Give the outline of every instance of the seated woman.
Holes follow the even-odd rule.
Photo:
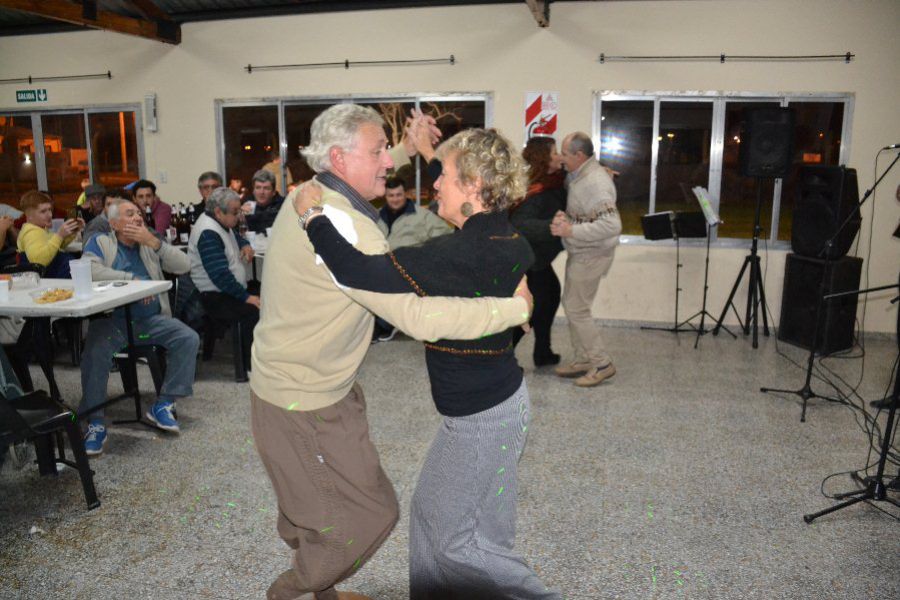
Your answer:
[[[413,600],[510,598],[531,599],[557,599],[562,596],[547,589],[514,548],[517,483],[517,464],[524,447],[529,416],[529,395],[513,350],[511,330],[475,341],[439,340],[424,344],[433,400],[444,419],[426,459],[412,498],[410,520],[410,596]],[[513,229],[504,210],[525,192],[526,170],[522,159],[507,140],[493,130],[470,129],[453,136],[437,150],[443,171],[434,184],[439,203],[439,215],[459,228],[457,232],[382,255],[363,255],[346,241],[326,217],[336,213],[314,208],[317,186],[306,185],[293,202],[298,213],[305,214],[309,239],[338,282],[346,286],[380,292],[468,297],[512,295],[534,260],[528,242]]]
[[[530,323],[534,332],[533,360],[536,367],[559,364],[560,356],[551,350],[551,327],[560,302],[561,289],[559,280],[551,264],[562,249],[560,238],[551,234],[550,225],[556,213],[566,209],[566,192],[563,186],[564,176],[554,140],[548,137],[535,137],[528,141],[523,152],[523,157],[529,166],[529,186],[525,197],[510,209],[510,222],[527,239],[537,259],[527,273],[530,289],[534,297],[534,310]],[[514,342],[518,343],[523,334],[520,328],[514,335]]]
[[[52,278],[70,278],[69,261],[75,257],[61,250],[74,240],[76,234],[85,227],[84,219],[79,218],[66,220],[57,232],[50,232],[53,216],[53,203],[48,195],[40,191],[32,190],[24,194],[20,201],[20,208],[25,212],[26,220],[18,236],[17,245],[19,253],[27,258],[27,262],[44,267],[44,276]]]

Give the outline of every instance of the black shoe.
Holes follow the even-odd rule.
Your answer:
[[[535,367],[550,366],[559,364],[560,360],[560,355],[552,352],[547,353],[549,354],[544,354],[535,355],[533,356]]]

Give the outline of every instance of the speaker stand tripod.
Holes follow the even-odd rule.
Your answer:
[[[811,387],[812,373],[816,349],[819,344],[819,330],[822,307],[822,303],[827,300],[846,295],[845,293],[825,295],[826,278],[829,270],[825,268],[823,272],[816,304],[815,318],[811,346],[808,358],[804,384],[801,388],[796,390],[761,387],[760,391],[764,393],[786,393],[796,395],[802,399],[801,422],[805,422],[805,416],[808,400],[812,398],[818,398],[830,401],[839,401],[834,398],[820,395],[814,392]],[[856,213],[860,212],[861,208],[872,194],[878,185],[900,158],[900,153],[868,190],[864,194],[854,210],[850,212],[831,237],[826,242],[819,256],[828,257],[832,255],[831,250],[834,242]],[[892,286],[873,289],[868,291],[887,289]]]
[[[835,495],[835,499],[850,499],[815,513],[804,515],[803,519],[807,524],[820,517],[864,501],[884,501],[900,508],[899,502],[887,496],[887,487],[884,481],[884,474],[886,463],[893,437],[896,413],[900,399],[900,366],[894,372],[894,385],[889,408],[887,421],[882,436],[881,451],[875,476],[867,482],[866,487],[861,489]],[[882,289],[887,289],[900,287],[896,285],[844,293],[844,295],[858,293],[867,293]],[[897,324],[898,350],[900,352],[900,314],[898,314]]]
[[[717,335],[723,324],[729,308],[733,309],[740,325],[745,335],[752,333],[752,348],[758,348],[758,314],[760,305],[762,305],[763,332],[765,336],[769,336],[767,306],[758,253],[758,242],[761,230],[760,223],[762,199],[762,189],[761,178],[756,177],[756,203],[753,233],[750,254],[745,259],[729,295],[721,314],[712,331],[713,335]],[[750,267],[748,294],[745,317],[742,321],[733,301],[748,266]]]

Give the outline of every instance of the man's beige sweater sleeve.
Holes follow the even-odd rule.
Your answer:
[[[527,302],[521,297],[505,298],[488,297],[484,298],[420,297],[413,293],[403,294],[387,294],[348,288],[341,288],[349,297],[370,311],[390,322],[411,337],[418,340],[433,341],[440,339],[475,339],[500,332],[526,322],[529,317]]]

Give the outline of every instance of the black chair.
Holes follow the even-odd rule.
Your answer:
[[[204,322],[202,338],[202,357],[204,361],[209,361],[212,357],[217,339],[224,336],[224,332],[231,327],[232,333],[232,343],[234,360],[235,382],[248,382],[247,372],[250,358],[244,350],[244,337],[246,333],[240,321],[230,322],[211,318],[208,314],[203,316]]]
[[[164,379],[166,368],[166,356],[165,349],[160,346],[151,345],[149,346],[136,346],[134,360],[142,358],[146,360],[153,380],[154,386],[157,396],[159,396]],[[127,352],[119,352],[114,357],[121,377],[124,389],[127,390],[135,389],[138,385],[138,381],[133,381],[130,374],[130,370],[126,368],[126,364],[129,359]]]
[[[93,476],[84,447],[80,430],[76,422],[74,413],[62,404],[53,400],[44,391],[39,391],[23,394],[5,355],[0,353],[0,377],[2,385],[0,389],[0,446],[30,441],[34,443],[40,475],[57,475],[57,463],[78,469],[88,509],[92,510],[100,506],[93,481]],[[63,437],[63,431],[67,435],[75,462],[66,459]]]

